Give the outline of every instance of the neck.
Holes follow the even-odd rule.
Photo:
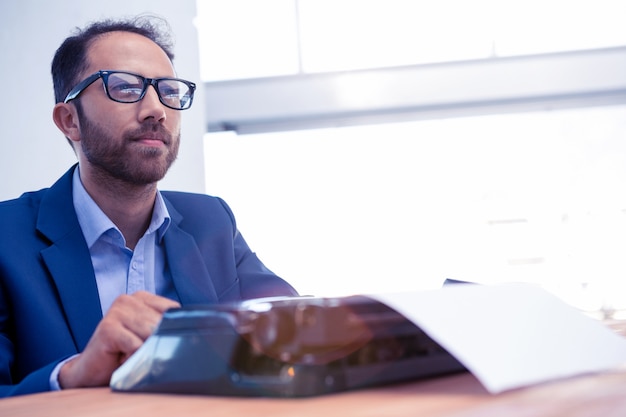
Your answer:
[[[118,228],[124,237],[128,248],[134,249],[138,241],[146,231],[151,221],[154,204],[156,197],[156,183],[152,183],[143,185],[131,184],[98,171],[85,172],[86,170],[80,169],[81,180],[86,190],[100,208]]]

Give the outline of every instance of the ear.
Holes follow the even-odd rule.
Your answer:
[[[57,103],[53,109],[53,120],[56,125],[67,138],[73,142],[78,142],[80,139],[80,125],[75,106],[69,103]]]

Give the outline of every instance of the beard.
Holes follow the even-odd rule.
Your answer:
[[[146,122],[139,128],[124,133],[121,139],[110,135],[103,127],[84,116],[82,109],[78,109],[78,116],[81,128],[80,138],[83,153],[90,164],[101,171],[111,177],[133,185],[144,185],[156,183],[163,178],[177,157],[180,140],[180,131],[174,136],[158,122]],[[161,139],[166,146],[160,147],[137,146],[136,140],[146,136]]]

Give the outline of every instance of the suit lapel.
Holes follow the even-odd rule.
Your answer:
[[[218,300],[217,295],[210,276],[196,242],[192,236],[183,230],[179,226],[183,219],[182,215],[176,210],[168,200],[164,197],[172,222],[164,238],[167,260],[175,287],[182,305],[214,303]]]
[[[50,246],[41,252],[44,261],[57,287],[63,310],[78,350],[82,351],[93,333],[102,316],[97,286],[89,252],[77,219],[72,200],[72,179],[73,169],[70,169],[61,179],[49,189],[41,203],[37,225],[38,230],[52,242]]]
[[[75,166],[71,169],[49,189],[41,202],[37,224],[37,229],[52,243],[40,253],[56,285],[64,313],[78,351],[82,351],[91,337],[102,317],[97,285],[89,251],[73,207],[72,194],[72,177]],[[166,200],[172,223],[164,238],[167,261],[179,299],[184,304],[203,304],[217,302],[218,298],[209,273],[194,238],[178,226],[183,220],[182,215]]]

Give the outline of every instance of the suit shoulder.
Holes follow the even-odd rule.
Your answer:
[[[11,199],[2,201],[0,201],[0,207],[20,205],[30,205],[33,203],[38,203],[49,188],[44,188],[37,191],[32,191],[23,193],[22,195],[16,198]]]
[[[204,194],[173,191],[161,191],[164,200],[170,204],[176,210],[184,216],[203,214],[201,215],[227,215],[234,223],[234,217],[230,208],[226,202],[219,197]]]
[[[2,232],[0,235],[0,247],[14,247],[16,239],[32,234],[35,230],[41,201],[46,191],[45,189],[39,191],[26,193],[17,198],[0,202],[0,229]]]
[[[18,214],[20,213],[25,214],[33,210],[37,210],[43,197],[48,189],[46,188],[38,191],[26,192],[17,198],[3,201],[0,202],[0,209],[1,217],[9,216],[13,213]]]
[[[216,205],[221,205],[225,204],[223,200],[218,197],[205,194],[185,192],[175,191],[161,191],[162,196],[167,200],[169,200],[172,204],[177,205],[203,205],[207,206]]]

